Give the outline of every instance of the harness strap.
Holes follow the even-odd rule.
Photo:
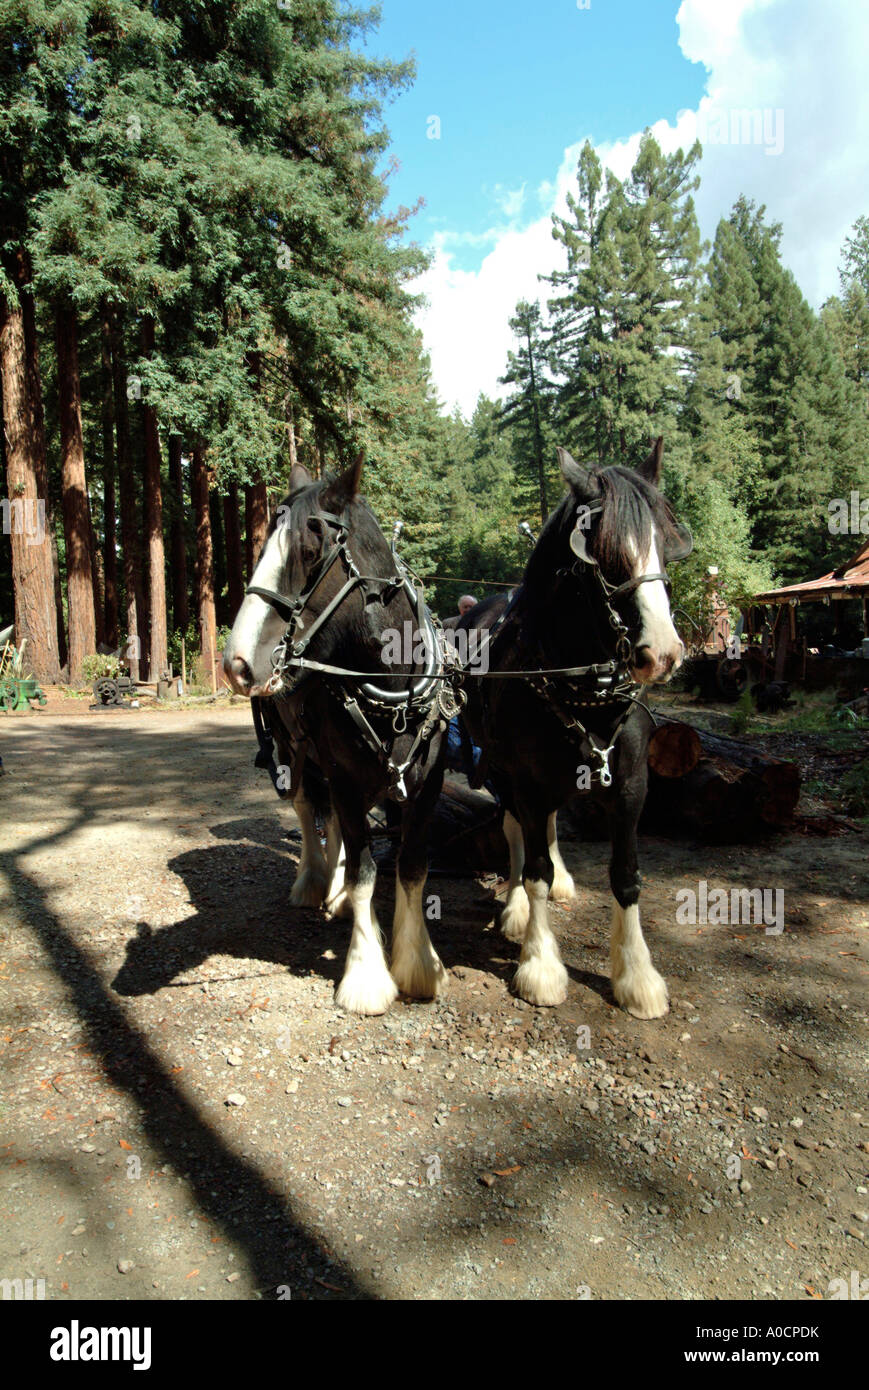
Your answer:
[[[251,697],[251,705],[254,726],[259,748],[254,761],[255,766],[268,772],[277,793],[282,799],[292,799],[292,789],[281,785],[281,780],[274,754],[274,739],[270,726],[264,714],[261,697]]]
[[[436,726],[446,728],[446,721],[430,707],[425,718],[421,721],[407,755],[402,763],[396,764],[392,757],[394,740],[387,742],[379,737],[355,699],[340,691],[340,695],[345,709],[352,719],[367,745],[376,756],[385,760],[390,783],[387,795],[396,802],[405,802],[408,795],[404,777],[422,743],[431,736]],[[395,717],[405,711],[396,711]],[[402,728],[398,733],[405,732]]]

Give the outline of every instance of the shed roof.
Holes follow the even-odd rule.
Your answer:
[[[791,599],[806,600],[821,600],[825,597],[840,599],[855,597],[869,592],[869,539],[867,539],[852,560],[835,570],[816,579],[783,587],[755,595],[753,601],[757,604],[772,604],[786,602]]]

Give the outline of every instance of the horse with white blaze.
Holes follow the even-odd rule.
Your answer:
[[[224,670],[235,691],[265,702],[282,763],[290,767],[290,792],[303,836],[301,859],[290,902],[299,906],[322,906],[329,916],[350,911],[354,923],[344,973],[336,992],[336,1003],[352,1012],[374,1015],[385,1012],[400,992],[419,998],[433,998],[444,986],[447,974],[430,941],[422,907],[427,868],[426,828],[443,783],[443,732],[453,712],[448,687],[438,678],[440,650],[420,594],[359,492],[362,455],[338,479],[315,482],[303,467],[293,468],[288,496],[277,512],[224,653]],[[376,876],[367,817],[372,806],[386,796],[402,807],[391,959],[388,965],[372,902]],[[424,635],[424,660],[383,665],[387,634],[402,631],[407,619]],[[317,832],[318,815],[326,824],[326,854]]]
[[[568,978],[549,919],[547,899],[574,902],[577,891],[557,849],[556,812],[579,791],[595,797],[606,813],[612,846],[610,880],[612,892],[611,979],[616,1001],[638,1018],[653,1019],[668,1012],[667,987],[653,965],[640,925],[637,825],[646,795],[648,743],[654,720],[639,697],[640,688],[669,678],[683,659],[683,647],[671,620],[666,565],[691,553],[691,533],[677,522],[658,487],[663,448],[660,437],[638,469],[584,467],[561,448],[558,455],[569,493],[544,526],[513,599],[489,598],[463,617],[459,626],[487,631],[490,680],[467,680],[468,703],[463,715],[474,743],[484,750],[476,781],[486,778],[495,786],[505,808],[504,829],[511,855],[510,884],[500,923],[506,937],[522,945],[513,988],[534,1005],[555,1006],[566,999]]]

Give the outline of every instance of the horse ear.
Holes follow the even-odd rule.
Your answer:
[[[650,452],[646,459],[638,466],[637,471],[642,477],[655,486],[659,483],[663,453],[663,436],[658,436],[654,443]]]
[[[339,514],[356,498],[359,492],[364,459],[364,452],[360,451],[350,466],[334,482],[330,483],[322,495],[321,501],[326,504],[329,509]]]
[[[581,496],[594,495],[595,491],[592,481],[592,470],[576,462],[565,448],[559,447],[557,451],[561,470],[566,481],[575,492]]]
[[[303,465],[295,464],[291,471],[289,483],[289,491],[294,492],[313,483],[313,479],[307,469]]]

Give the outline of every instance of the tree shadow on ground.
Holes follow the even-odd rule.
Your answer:
[[[240,1158],[212,1128],[173,1082],[145,1037],[128,1019],[57,914],[48,907],[43,890],[18,860],[53,845],[62,854],[64,841],[87,824],[99,789],[92,787],[92,796],[84,799],[74,822],[57,833],[26,844],[18,854],[0,852],[0,867],[19,906],[19,910],[66,989],[70,1003],[83,1023],[90,1048],[110,1084],[127,1093],[137,1106],[145,1132],[155,1151],[177,1170],[184,1172],[201,1208],[243,1252],[259,1290],[275,1295],[279,1284],[307,1290],[310,1297],[333,1297],[316,1279],[339,1280],[344,1298],[376,1298],[348,1267],[339,1266],[293,1216],[291,1204],[276,1192],[254,1165]]]

